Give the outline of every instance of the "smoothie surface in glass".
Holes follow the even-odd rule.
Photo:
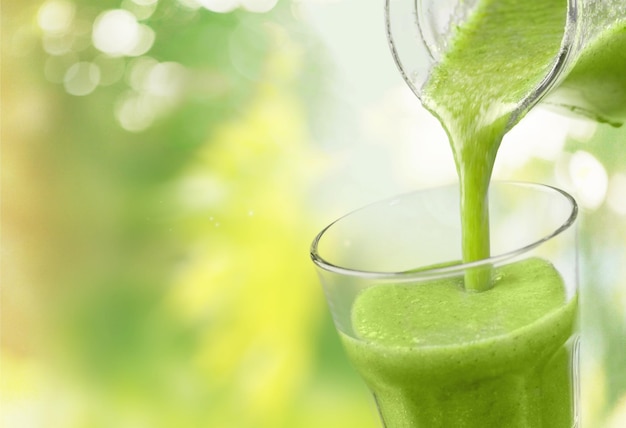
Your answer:
[[[458,427],[475,428],[494,427],[533,427],[572,428],[572,419],[570,349],[565,345],[573,332],[576,316],[576,298],[567,298],[561,277],[549,262],[535,257],[495,269],[497,285],[482,293],[468,293],[462,288],[463,277],[426,282],[422,284],[380,285],[364,290],[356,300],[352,313],[353,330],[358,340],[341,333],[344,345],[351,360],[374,393],[379,410],[388,428],[427,427],[431,428]]]

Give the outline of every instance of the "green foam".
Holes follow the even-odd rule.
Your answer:
[[[571,428],[573,419],[571,391],[572,385],[570,363],[572,350],[568,340],[574,333],[577,299],[566,299],[562,278],[551,264],[541,259],[533,258],[495,269],[497,279],[493,289],[479,293],[468,293],[461,288],[462,278],[434,281],[419,284],[381,285],[367,289],[358,296],[354,304],[352,314],[355,339],[342,333],[342,339],[351,360],[373,391],[383,418],[389,428],[412,427],[530,427]]]

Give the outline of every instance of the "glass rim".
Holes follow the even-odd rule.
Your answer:
[[[510,119],[509,128],[518,121],[523,112],[527,112],[543,98],[559,82],[568,66],[574,61],[577,54],[577,46],[580,22],[579,17],[579,0],[567,0],[564,26],[559,48],[552,63],[540,82],[526,94],[519,104],[516,112]],[[418,98],[422,101],[421,84],[417,85],[409,75],[404,66],[394,40],[390,12],[392,0],[385,0],[384,11],[387,42],[395,64],[403,79]],[[430,48],[426,43],[418,17],[414,15],[416,25],[420,33],[420,37],[425,46],[430,58],[434,61],[434,56]],[[417,9],[423,0],[414,0]]]
[[[554,192],[561,195],[571,206],[570,214],[561,225],[545,236],[517,249],[492,256],[488,258],[466,263],[462,262],[415,271],[387,272],[355,269],[339,266],[324,259],[318,252],[318,245],[328,230],[338,222],[357,213],[377,205],[396,200],[400,198],[422,192],[436,190],[458,186],[458,184],[452,184],[420,189],[400,194],[373,202],[353,210],[334,220],[320,231],[315,237],[310,247],[310,256],[314,264],[325,271],[341,275],[376,280],[422,280],[459,274],[469,269],[483,266],[500,264],[504,261],[526,253],[566,231],[573,225],[578,215],[578,205],[575,199],[567,192],[551,185],[531,182],[511,181],[493,181],[490,185],[495,184],[511,185],[517,187],[525,187]]]

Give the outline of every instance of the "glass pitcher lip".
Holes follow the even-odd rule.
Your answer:
[[[525,95],[515,112],[511,117],[509,128],[519,121],[521,116],[544,98],[564,77],[564,71],[570,67],[577,53],[579,17],[579,0],[567,0],[566,18],[559,49],[551,65],[541,81]],[[413,80],[404,66],[394,40],[390,15],[390,3],[394,0],[385,0],[384,11],[387,42],[395,64],[403,79],[418,99],[422,100],[421,88]],[[425,40],[422,28],[416,15],[415,24],[418,28],[422,41]],[[430,46],[425,44],[430,58],[434,59]],[[421,0],[413,0],[417,6]]]
[[[529,244],[514,250],[495,255],[488,258],[467,263],[458,262],[441,267],[425,268],[425,270],[392,272],[372,271],[353,269],[336,265],[324,259],[318,252],[318,244],[329,229],[338,222],[356,213],[382,203],[388,203],[403,197],[423,191],[442,189],[458,186],[458,184],[452,184],[418,190],[404,193],[377,201],[371,203],[351,211],[335,220],[321,230],[314,239],[310,247],[310,256],[314,264],[325,271],[346,276],[358,277],[366,279],[402,281],[423,280],[439,278],[462,273],[468,269],[488,265],[498,265],[505,261],[526,253],[557,236],[571,227],[574,223],[578,215],[578,205],[575,199],[570,194],[563,190],[547,184],[529,182],[498,180],[491,183],[498,185],[511,185],[521,187],[526,187],[556,192],[565,198],[571,206],[571,212],[565,221],[551,233]]]
[[[517,110],[517,114],[513,115],[510,126],[518,121],[522,112],[527,111],[542,100],[564,77],[564,71],[568,69],[573,61],[573,57],[577,54],[576,50],[577,38],[577,29],[579,22],[578,0],[567,0],[566,20],[563,35],[558,53],[551,66],[541,82],[527,95],[520,106]]]

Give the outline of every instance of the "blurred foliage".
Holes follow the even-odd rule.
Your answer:
[[[155,31],[155,42],[146,55],[106,58],[125,68],[124,77],[83,96],[70,95],[64,82],[51,82],[46,74],[51,60],[97,62],[102,56],[89,40],[90,31],[78,31],[106,11],[132,2],[79,0],[73,2],[72,50],[56,56],[45,51],[45,34],[36,25],[42,1],[3,2],[3,245],[2,294],[3,422],[10,427],[241,427],[344,426],[360,418],[371,420],[366,401],[332,401],[337,386],[318,375],[318,331],[332,332],[307,253],[314,230],[306,199],[319,156],[312,149],[306,121],[316,107],[315,86],[321,83],[311,41],[283,3],[264,15],[241,10],[222,14],[163,0],[143,23]],[[132,77],[141,65],[173,64],[184,67],[184,79],[174,99],[158,110],[159,97],[147,98],[148,111],[121,110],[131,117],[120,116],[119,106],[131,97],[141,97],[146,76]],[[148,115],[135,127],[132,114]],[[334,410],[326,415],[319,406],[328,406]],[[329,349],[340,349],[334,337]],[[151,103],[159,115],[149,116]],[[347,389],[356,378],[348,376]]]
[[[614,428],[626,425],[625,405],[626,401],[626,367],[624,353],[626,346],[626,272],[623,261],[626,257],[626,220],[623,213],[617,212],[608,203],[610,193],[623,201],[626,194],[616,178],[626,172],[626,153],[623,148],[626,143],[626,127],[616,128],[599,124],[592,138],[587,141],[581,141],[574,138],[570,139],[565,147],[566,153],[590,152],[603,168],[609,180],[607,196],[603,204],[595,209],[582,209],[579,227],[579,247],[581,264],[582,306],[583,355],[584,371],[582,395],[583,399],[583,426],[603,426]]]
[[[321,99],[329,93],[325,52],[285,0],[264,14],[241,9],[219,14],[194,5],[193,0],[47,0],[2,1],[2,349],[2,421],[6,427],[216,427],[372,427],[378,424],[369,394],[346,361],[331,323],[307,253],[310,240],[321,224],[310,197],[329,162],[313,137],[312,125],[328,112]],[[599,345],[586,399],[598,421],[625,403],[626,379],[623,352],[626,341],[623,281],[626,273],[614,267],[625,256],[626,228],[623,217],[603,207],[587,214],[582,234],[585,281],[601,284],[599,293],[588,291],[586,323]],[[155,32],[149,50],[137,55],[106,56],[94,46],[91,27],[104,12],[121,8],[137,15],[137,22]],[[594,154],[611,174],[626,171],[624,130],[601,126],[593,143],[570,140],[566,151],[585,150]],[[73,18],[67,28],[49,34],[41,26],[43,6],[61,3]],[[99,81],[91,87],[72,87],[70,68],[77,63],[98,65]],[[528,167],[551,175],[553,167],[535,159]],[[83,97],[69,93],[85,89]]]

